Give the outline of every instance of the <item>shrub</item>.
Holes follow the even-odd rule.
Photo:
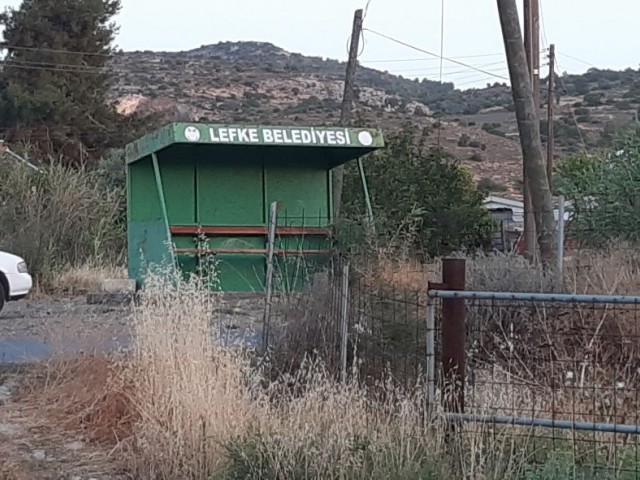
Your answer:
[[[460,147],[465,147],[469,146],[470,138],[466,133],[462,133],[464,134],[461,134],[458,140],[457,145]]]
[[[105,185],[101,176],[97,173],[52,163],[41,168],[39,172],[20,167],[0,170],[0,247],[25,258],[38,281],[46,281],[52,277],[56,270],[84,264],[91,261],[97,265],[121,263],[125,253],[125,224],[124,211],[125,197],[122,187]]]
[[[584,103],[589,106],[598,106],[602,104],[603,93],[589,93],[584,96]]]
[[[473,152],[469,158],[470,158],[470,160],[477,162],[481,162],[485,160],[484,156],[479,152],[475,151],[476,152]]]

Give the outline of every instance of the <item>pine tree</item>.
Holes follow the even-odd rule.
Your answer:
[[[123,133],[131,130],[125,127],[124,120],[107,101],[110,84],[109,63],[113,52],[113,41],[118,29],[111,19],[120,11],[120,0],[26,0],[16,9],[8,8],[0,17],[0,27],[4,27],[4,60],[0,65],[0,127],[10,141],[21,140],[36,145],[45,153],[63,156],[69,162],[86,162],[96,159],[108,149],[123,143]]]

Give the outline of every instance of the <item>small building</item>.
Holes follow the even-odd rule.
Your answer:
[[[282,127],[175,123],[166,126],[139,139],[126,147],[128,216],[128,274],[140,287],[150,267],[176,268],[185,274],[199,272],[214,259],[219,286],[223,291],[247,292],[263,290],[265,283],[270,204],[277,202],[277,212],[275,277],[280,289],[300,285],[306,271],[329,256],[329,239],[333,218],[331,170],[384,146],[382,133],[378,130],[323,127]]]
[[[503,252],[522,251],[522,236],[524,229],[524,204],[522,200],[495,196],[489,196],[484,199],[483,205],[488,211],[498,227],[494,239],[494,248]],[[571,217],[571,202],[566,202],[564,218],[567,223]],[[559,210],[556,205],[554,209],[554,218],[557,223],[559,219]]]

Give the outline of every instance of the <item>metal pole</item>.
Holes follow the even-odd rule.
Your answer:
[[[168,251],[173,269],[175,271],[177,267],[177,261],[174,249],[169,220],[165,194],[164,193],[163,185],[158,159],[156,153],[152,153],[152,163],[154,172],[157,194],[158,194],[166,235],[166,240],[167,244],[166,247]]]
[[[349,275],[349,263],[344,263],[342,270],[342,285],[341,308],[341,380],[343,384],[346,384],[347,378],[347,357],[348,335],[348,313]]]
[[[275,246],[275,239],[277,219],[277,202],[272,202],[270,206],[270,215],[268,233],[267,262],[266,282],[266,288],[265,305],[263,317],[263,353],[267,351],[269,339],[269,325],[271,313],[273,288],[273,273],[274,275],[273,261]]]
[[[367,209],[369,225],[373,230],[374,234],[375,232],[374,218],[371,201],[367,182],[364,170],[362,159],[358,157],[357,163],[362,184]]]
[[[447,298],[442,300],[442,365],[445,384],[443,399],[445,412],[458,413],[463,413],[465,406],[464,392],[465,372],[465,300],[460,298]],[[447,291],[453,291],[457,292],[465,290],[465,274],[466,264],[464,259],[444,259],[442,266],[443,283]]]
[[[640,435],[640,425],[605,423],[572,421],[525,417],[514,417],[495,415],[452,414],[446,413],[442,416],[448,420],[481,423],[488,423],[506,425],[513,425],[572,430],[598,432],[628,434]]]
[[[426,321],[426,343],[427,365],[427,406],[431,412],[435,404],[435,307],[432,301],[427,304]]]
[[[547,303],[568,303],[603,304],[628,305],[640,305],[640,296],[610,295],[576,295],[572,294],[538,293],[502,292],[478,291],[458,291],[440,290],[432,288],[428,292],[429,298],[451,299],[471,300],[536,302]]]
[[[559,215],[557,227],[557,263],[558,273],[561,279],[563,278],[564,266],[564,249],[565,211],[565,198],[562,194],[559,198],[558,216]]]

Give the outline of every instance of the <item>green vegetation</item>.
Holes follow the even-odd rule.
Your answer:
[[[482,248],[489,245],[492,227],[488,214],[482,207],[483,193],[475,186],[470,172],[463,167],[451,162],[451,156],[442,150],[426,147],[425,142],[428,131],[416,136],[416,132],[407,127],[400,133],[389,136],[387,148],[372,155],[367,161],[366,174],[375,214],[378,233],[384,236],[395,237],[399,234],[412,232],[412,249],[436,256],[462,249]],[[361,184],[356,165],[350,165],[346,172],[343,204],[345,216],[358,219],[365,211]]]
[[[76,164],[94,161],[110,148],[119,145],[135,134],[136,119],[124,120],[107,101],[110,83],[106,67],[113,53],[112,44],[117,30],[110,20],[120,11],[120,0],[80,0],[72,2],[60,2],[56,0],[32,0],[23,2],[18,8],[10,8],[0,16],[0,28],[4,42],[8,45],[4,68],[0,72],[0,129],[7,130],[7,141],[23,140],[36,145],[41,152],[57,156],[63,154],[66,161]]]
[[[615,137],[612,148],[592,154],[581,154],[570,157],[557,166],[556,192],[563,194],[574,203],[575,216],[570,225],[571,232],[587,244],[598,245],[617,239],[630,241],[637,243],[640,239],[640,211],[636,204],[640,194],[640,129],[636,127],[622,132]]]

